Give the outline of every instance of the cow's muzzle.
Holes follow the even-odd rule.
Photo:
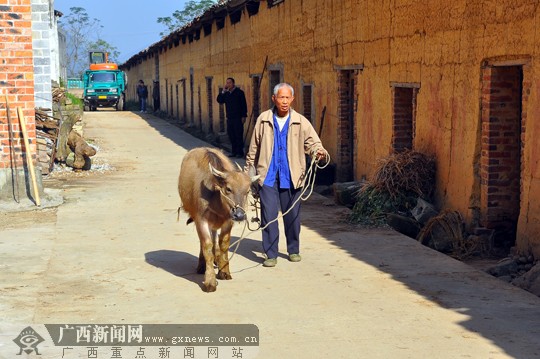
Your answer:
[[[231,218],[235,221],[244,221],[246,218],[246,214],[243,208],[237,206],[231,209]]]

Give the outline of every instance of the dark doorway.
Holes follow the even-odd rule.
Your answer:
[[[207,103],[207,107],[209,124],[208,131],[209,133],[213,133],[213,104],[212,83],[212,77],[207,77],[206,80]]]
[[[401,152],[408,149],[411,150],[413,147],[413,143],[415,131],[416,99],[418,88],[406,86],[393,86],[393,97],[392,101],[393,119],[392,150],[395,152]]]
[[[522,145],[521,141],[523,108],[522,100],[523,84],[523,66],[491,66],[483,69],[482,114],[482,120],[481,141],[482,145],[480,174],[481,178],[481,223],[484,227],[496,230],[493,246],[508,250],[515,244],[517,223],[520,211]]]
[[[338,76],[338,149],[338,159],[337,157],[338,166],[336,175],[337,181],[344,182],[354,180],[354,155],[355,151],[354,140],[354,136],[355,126],[354,121],[355,117],[356,83],[355,79],[356,75],[356,70],[340,70]]]

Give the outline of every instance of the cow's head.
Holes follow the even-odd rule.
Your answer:
[[[246,219],[246,213],[244,207],[247,196],[250,190],[251,184],[256,181],[260,177],[259,175],[251,177],[247,174],[238,165],[238,171],[228,171],[224,172],[216,169],[210,164],[209,165],[210,171],[215,179],[215,189],[220,192],[222,201],[225,205],[229,207],[231,219],[235,221],[242,221]]]

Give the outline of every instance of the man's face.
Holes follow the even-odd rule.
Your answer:
[[[279,116],[285,116],[289,112],[290,106],[294,99],[292,92],[289,88],[285,86],[279,89],[276,95],[272,95],[272,100],[277,109]]]
[[[231,89],[235,86],[234,85],[232,81],[233,80],[227,79],[226,82],[226,88],[230,90]]]

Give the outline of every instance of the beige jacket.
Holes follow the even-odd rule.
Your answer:
[[[295,188],[301,188],[304,184],[306,171],[306,163],[305,154],[312,155],[320,149],[324,149],[320,140],[315,130],[311,124],[305,117],[291,109],[290,110],[289,130],[287,140],[287,156],[289,164],[292,183]],[[246,171],[252,166],[256,169],[256,174],[261,176],[258,181],[261,186],[264,182],[272,157],[274,145],[274,134],[273,109],[263,112],[257,119],[246,158]]]

